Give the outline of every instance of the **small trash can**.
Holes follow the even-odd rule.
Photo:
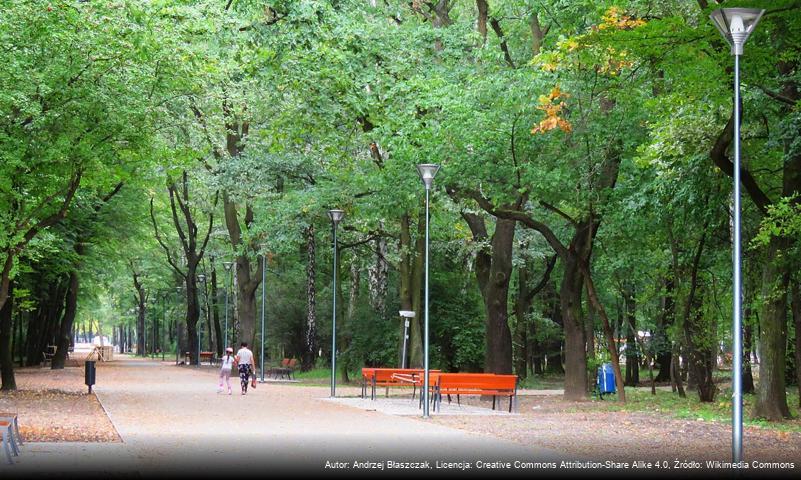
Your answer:
[[[597,387],[600,395],[616,393],[615,376],[613,368],[611,363],[606,363],[598,368],[597,381]]]
[[[92,393],[92,387],[95,383],[96,377],[96,368],[95,361],[85,361],[85,383],[89,388],[89,393]]]

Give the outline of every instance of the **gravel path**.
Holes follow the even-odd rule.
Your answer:
[[[38,472],[43,468],[60,471],[97,472],[180,473],[199,468],[202,473],[306,468],[323,469],[327,463],[373,460],[386,461],[462,460],[537,459],[557,458],[556,452],[541,448],[535,449],[491,436],[472,433],[416,418],[393,416],[327,401],[328,388],[278,384],[260,385],[246,396],[216,393],[216,369],[176,366],[148,360],[121,358],[115,362],[99,365],[95,391],[122,440],[122,444],[33,444],[23,452],[15,472]],[[360,392],[356,387],[338,388],[338,395],[355,396]]]

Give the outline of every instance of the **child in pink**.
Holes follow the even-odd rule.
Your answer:
[[[221,367],[219,377],[219,384],[218,393],[223,393],[223,382],[227,385],[228,394],[232,395],[232,390],[230,382],[230,376],[235,362],[235,358],[233,355],[233,349],[229,346],[226,350],[226,355],[221,358]]]

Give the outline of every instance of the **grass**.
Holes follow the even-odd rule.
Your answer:
[[[663,414],[679,419],[687,419],[729,423],[731,419],[731,389],[723,389],[717,394],[715,402],[703,403],[698,400],[698,395],[692,391],[688,391],[685,399],[668,390],[658,390],[655,396],[651,395],[650,388],[646,387],[626,388],[627,403],[623,405],[615,402],[594,402],[602,409],[609,411],[644,412]],[[788,402],[793,419],[777,422],[770,422],[763,419],[756,419],[749,417],[755,401],[755,395],[744,395],[743,402],[743,422],[746,427],[757,427],[780,431],[801,433],[801,420],[799,420],[798,393],[788,391]]]
[[[298,368],[294,373],[294,377],[306,384],[312,385],[329,384],[331,376],[331,368],[317,367],[306,372],[301,372]],[[359,374],[356,372],[350,372],[350,382],[348,383],[344,382],[341,371],[338,370],[337,375],[337,383],[345,385],[354,385],[359,384],[360,380]]]
[[[562,389],[564,386],[564,375],[551,375],[545,374],[543,375],[531,375],[520,381],[519,388],[528,389],[545,390]]]

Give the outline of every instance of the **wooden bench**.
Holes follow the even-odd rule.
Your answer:
[[[423,369],[380,368],[374,368],[366,367],[362,369],[362,398],[366,397],[367,386],[371,385],[371,399],[376,400],[376,387],[385,387],[387,397],[389,391],[389,387],[413,387],[413,399],[416,393],[416,387],[421,386],[424,373]],[[440,372],[439,370],[429,370],[429,373]]]
[[[215,352],[207,351],[201,351],[199,356],[200,358],[200,363],[203,363],[204,360],[208,362],[209,364],[213,364],[215,359]],[[185,352],[185,358],[186,364],[192,364],[192,352]]]
[[[434,384],[435,410],[439,411],[443,395],[456,395],[459,403],[461,395],[493,396],[493,410],[495,409],[497,397],[509,396],[509,412],[512,413],[513,401],[516,397],[518,376],[514,375],[500,375],[488,373],[442,373],[437,376]]]
[[[276,378],[284,378],[285,375],[290,381],[293,377],[294,372],[297,367],[298,361],[297,359],[284,358],[281,363],[281,366],[277,367],[270,368],[267,373]]]

